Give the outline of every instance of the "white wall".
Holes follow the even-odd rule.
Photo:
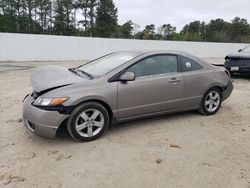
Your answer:
[[[235,52],[247,44],[216,43],[190,42],[162,41],[138,40],[114,39],[94,38],[76,37],[56,36],[40,35],[20,34],[0,33],[0,61],[56,61],[79,60],[90,60],[113,51],[132,50],[180,50],[188,52],[202,58],[213,57],[223,57],[231,52]]]

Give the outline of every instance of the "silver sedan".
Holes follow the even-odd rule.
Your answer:
[[[58,130],[63,127],[67,129],[72,138],[78,141],[91,141],[101,136],[110,126],[125,121],[189,110],[197,110],[204,115],[213,115],[219,110],[222,102],[228,98],[233,90],[233,86],[230,80],[230,75],[226,69],[214,66],[196,57],[186,53],[178,51],[154,51],[152,52],[115,52],[102,57],[81,66],[69,69],[59,66],[45,66],[33,72],[31,79],[33,92],[25,97],[23,108],[23,118],[26,126],[29,130],[37,135],[51,138],[55,136]]]

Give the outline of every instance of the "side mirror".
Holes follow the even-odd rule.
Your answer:
[[[238,52],[242,52],[242,49],[239,49]]]
[[[130,81],[134,81],[135,79],[135,74],[132,72],[126,72],[122,75],[121,75],[119,80],[125,82]]]

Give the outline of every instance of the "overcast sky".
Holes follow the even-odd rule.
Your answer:
[[[158,26],[166,23],[170,23],[171,25],[176,26],[178,31],[182,29],[185,24],[195,20],[198,20],[207,22],[212,19],[221,18],[227,21],[231,21],[235,17],[237,16],[248,19],[248,22],[250,22],[250,0],[134,0],[130,1],[126,0],[114,0],[115,4],[118,9],[119,24],[122,24],[127,21],[131,20],[135,23],[141,26],[140,31],[148,24],[155,24],[157,28]]]

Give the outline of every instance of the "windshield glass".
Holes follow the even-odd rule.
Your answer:
[[[119,67],[125,63],[133,59],[139,55],[139,53],[137,52],[116,52],[98,59],[86,64],[78,68],[77,70],[84,72],[94,77],[97,77],[102,76],[110,72]]]

